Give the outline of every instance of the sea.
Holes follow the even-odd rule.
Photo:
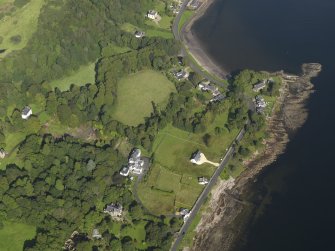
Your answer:
[[[272,71],[283,70],[287,72],[299,74],[303,63],[316,62],[322,64],[322,72],[312,80],[315,91],[307,102],[309,113],[306,123],[295,133],[291,135],[285,153],[280,156],[275,163],[271,164],[258,179],[253,188],[263,194],[263,205],[259,213],[248,227],[238,251],[312,251],[335,250],[335,104],[335,0],[216,0],[203,16],[193,25],[192,31],[201,43],[204,49],[216,64],[233,74],[242,69],[265,70]]]

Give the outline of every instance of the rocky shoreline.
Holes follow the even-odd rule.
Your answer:
[[[310,63],[302,65],[302,73],[300,76],[283,73],[283,71],[272,73],[272,75],[282,77],[283,83],[272,116],[267,119],[267,126],[268,138],[264,141],[265,147],[263,152],[255,153],[249,160],[245,162],[246,170],[235,180],[222,181],[212,193],[213,195],[207,209],[203,214],[200,222],[197,228],[192,250],[215,250],[230,251],[241,245],[246,228],[257,211],[257,196],[251,196],[250,188],[254,182],[266,167],[276,160],[279,155],[283,153],[290,138],[297,129],[303,125],[306,120],[308,115],[308,111],[306,107],[306,102],[313,91],[313,85],[310,78],[316,77],[321,70],[321,64]]]

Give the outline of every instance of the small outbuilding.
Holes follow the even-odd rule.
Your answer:
[[[29,106],[25,106],[23,110],[22,111],[21,115],[22,119],[28,119],[32,114],[32,110]]]
[[[207,178],[203,177],[199,177],[198,179],[198,183],[201,185],[206,185],[210,182],[209,181]]]
[[[136,38],[141,38],[145,36],[145,32],[141,31],[135,31],[134,35],[135,35]]]

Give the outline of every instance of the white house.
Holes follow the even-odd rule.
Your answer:
[[[131,173],[139,175],[143,173],[143,169],[144,163],[143,159],[141,157],[141,150],[137,148],[135,148],[130,155],[129,159],[128,160],[128,168]]]
[[[199,164],[201,159],[201,154],[202,154],[199,150],[197,151],[194,153],[193,153],[191,158],[190,161],[195,164]]]
[[[6,154],[7,154],[5,150],[4,149],[0,149],[0,159],[1,159],[5,158]]]
[[[181,208],[179,212],[179,215],[184,216],[188,214],[189,214],[189,210],[185,208]]]
[[[158,12],[154,10],[149,10],[147,14],[147,17],[150,19],[155,20],[158,16]]]
[[[102,237],[102,235],[100,234],[98,229],[93,229],[92,237],[96,239],[101,239]]]
[[[120,173],[120,175],[127,177],[128,176],[130,171],[128,167],[126,166],[124,166],[119,173]]]
[[[28,119],[32,114],[32,110],[29,106],[25,106],[23,110],[22,111],[21,115],[22,119]]]

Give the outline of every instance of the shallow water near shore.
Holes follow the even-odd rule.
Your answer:
[[[335,100],[334,96],[335,88],[335,45],[335,1],[329,0],[251,0],[217,0],[208,10],[205,15],[194,24],[192,30],[199,39],[210,56],[225,69],[232,72],[246,68],[274,71],[283,69],[289,72],[299,73],[301,64],[307,62],[317,62],[323,64],[323,70],[317,78],[312,79],[316,91],[308,101],[309,116],[304,126],[292,136],[285,153],[260,176],[250,192],[255,194],[259,191],[263,196],[258,216],[253,219],[245,237],[241,242],[245,244],[236,249],[246,251],[278,250],[282,251],[333,250],[333,227],[335,223],[335,181],[334,147],[335,137],[334,129],[335,113]]]

